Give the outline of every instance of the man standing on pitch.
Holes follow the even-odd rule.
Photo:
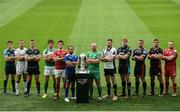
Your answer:
[[[12,41],[8,41],[7,44],[7,49],[5,49],[4,53],[4,57],[6,62],[5,63],[5,73],[4,86],[4,90],[3,94],[6,95],[7,91],[8,90],[6,90],[9,77],[10,74],[11,76],[12,89],[12,93],[15,93],[15,76],[16,72],[15,59],[15,49],[13,49],[13,43]]]
[[[159,96],[162,97],[163,95],[163,86],[164,86],[162,78],[162,74],[161,61],[163,55],[163,51],[159,46],[159,41],[158,39],[154,39],[153,42],[153,46],[150,50],[148,54],[148,59],[150,59],[150,75],[151,81],[150,86],[151,84],[151,89],[150,96],[151,96],[155,95],[154,91],[155,83],[155,77],[156,75],[159,81],[160,89],[160,91]]]
[[[102,98],[102,89],[100,81],[100,66],[99,68],[100,59],[99,59],[101,55],[101,54],[98,50],[97,52],[97,47],[96,43],[92,43],[91,46],[91,51],[90,51],[86,54],[87,60],[86,60],[88,65],[88,69],[90,73],[89,87],[90,93],[90,99],[94,99],[92,98],[93,94],[93,80],[95,79],[96,84],[98,89],[98,97],[97,101],[101,101],[102,100],[101,96]]]
[[[27,92],[26,90],[25,95],[26,97],[30,95],[30,91],[32,79],[33,74],[36,82],[37,92],[37,96],[40,96],[40,82],[39,77],[40,73],[39,66],[39,62],[41,58],[40,52],[39,49],[38,50],[35,46],[35,42],[36,41],[32,40],[30,42],[30,47],[26,52],[25,59],[27,62],[27,73],[28,71],[27,80]]]
[[[16,49],[15,53],[17,62],[16,69],[17,76],[16,83],[16,91],[15,95],[17,95],[18,97],[19,93],[19,84],[21,79],[21,75],[23,76],[24,86],[24,94],[27,88],[26,87],[27,73],[27,61],[25,61],[25,54],[27,50],[24,46],[24,42],[25,41],[21,40],[19,42],[19,48]]]
[[[106,98],[110,97],[111,93],[111,84],[110,79],[111,79],[113,86],[114,91],[114,95],[112,99],[114,101],[118,100],[117,93],[117,85],[115,76],[116,72],[115,61],[116,54],[117,52],[115,48],[113,47],[112,46],[112,39],[108,39],[106,42],[107,46],[107,48],[103,49],[103,51],[102,55],[100,59],[103,63],[104,61],[104,73],[107,86],[107,91],[106,95],[101,98]]]
[[[44,75],[45,79],[44,86],[44,96],[43,94],[42,98],[47,98],[47,93],[49,78],[49,76],[52,76],[53,82],[54,93],[56,93],[56,86],[55,71],[55,63],[53,57],[53,53],[54,53],[56,49],[54,47],[54,42],[51,38],[49,41],[48,39],[48,48],[44,49],[43,53],[43,57],[45,61]]]
[[[138,48],[133,51],[132,60],[136,61],[135,62],[134,73],[135,77],[135,81],[136,83],[135,82],[136,88],[135,95],[139,95],[139,84],[140,86],[139,78],[141,79],[143,88],[143,93],[142,97],[145,97],[146,96],[146,92],[147,84],[145,78],[146,70],[145,61],[147,54],[147,52],[145,48],[144,47],[144,41],[142,40],[138,40]]]
[[[119,59],[119,67],[118,71],[121,76],[122,86],[122,92],[121,96],[125,96],[127,98],[129,98],[131,95],[131,88],[130,73],[130,62],[129,58],[130,60],[131,52],[132,52],[130,48],[127,44],[128,40],[125,38],[123,38],[121,42],[121,46],[119,49],[118,47],[117,54],[116,58]],[[128,95],[126,96],[126,83],[127,85],[128,91]]]
[[[169,41],[168,44],[168,48],[164,50],[163,57],[164,62],[165,60],[165,65],[164,69],[165,75],[164,73],[165,77],[165,83],[166,89],[165,94],[168,95],[169,93],[169,77],[171,78],[173,85],[173,92],[172,96],[176,96],[177,95],[176,92],[177,83],[176,82],[176,62],[178,55],[177,51],[174,47],[174,43],[173,41]]]

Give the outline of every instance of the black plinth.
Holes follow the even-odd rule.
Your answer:
[[[89,103],[89,73],[76,73],[76,102],[79,103]]]

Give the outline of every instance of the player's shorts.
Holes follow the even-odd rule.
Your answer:
[[[65,78],[65,71],[67,70],[63,69],[58,70],[60,69],[55,69],[55,76],[56,78],[61,77]]]
[[[40,71],[39,68],[27,68],[27,71],[28,75],[40,75]]]
[[[99,71],[95,72],[97,71],[90,71],[89,76],[91,78],[96,80],[100,80],[100,72]]]
[[[130,73],[130,64],[126,63],[127,64],[119,64],[118,73],[121,75],[129,75]]]
[[[161,76],[162,74],[162,70],[161,66],[151,66],[149,72],[151,77],[152,76]]]
[[[164,71],[165,78],[166,77],[175,77],[176,75],[176,66],[165,66]]]
[[[134,75],[137,76],[139,75],[141,77],[145,77],[146,71],[146,67],[144,63],[143,64],[137,65],[135,65],[134,71]]]
[[[16,68],[15,64],[6,64],[5,67],[5,74],[7,75],[12,74],[10,75],[15,75],[16,73]]]
[[[107,76],[107,75],[114,76],[116,75],[116,69],[104,69],[104,75]]]
[[[65,79],[66,77],[66,82],[71,82],[76,81],[76,72],[74,68],[68,68],[68,71],[66,68],[66,72]]]
[[[53,66],[54,67],[46,66],[45,65],[44,74],[45,76],[54,75],[55,75],[55,67]]]
[[[27,74],[27,63],[25,62],[20,62],[18,63],[17,63],[16,67],[16,71],[17,75],[26,74]]]

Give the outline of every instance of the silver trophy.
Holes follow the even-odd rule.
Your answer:
[[[85,53],[81,53],[79,57],[79,68],[78,66],[79,70],[78,68],[78,73],[88,73],[86,60],[86,56]]]

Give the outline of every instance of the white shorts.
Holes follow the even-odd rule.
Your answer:
[[[54,75],[55,75],[55,67],[54,66],[52,67],[45,66],[44,73],[45,76]]]
[[[18,75],[27,74],[27,63],[25,62],[17,62],[16,69],[17,76]]]
[[[55,77],[61,77],[65,78],[65,71],[67,70],[63,69],[60,69],[62,70],[55,69]]]

